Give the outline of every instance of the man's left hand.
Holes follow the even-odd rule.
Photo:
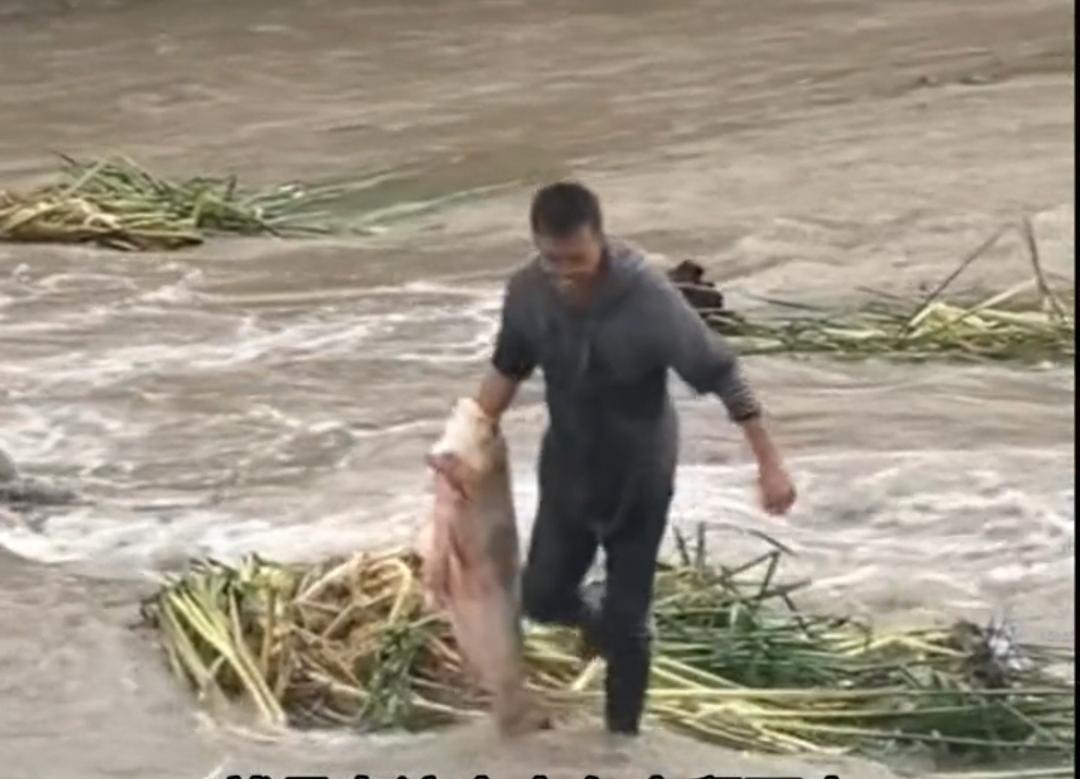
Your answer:
[[[792,506],[796,498],[796,492],[795,487],[785,469],[779,464],[768,463],[763,465],[759,470],[759,486],[763,508],[769,513],[775,515],[785,514]]]

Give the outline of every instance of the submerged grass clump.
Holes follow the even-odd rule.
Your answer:
[[[1069,764],[1074,754],[1073,686],[1047,671],[1055,663],[1072,662],[1072,650],[1020,645],[1001,629],[968,623],[882,634],[852,620],[799,613],[790,595],[804,584],[777,581],[780,552],[773,550],[737,566],[707,565],[702,542],[692,556],[680,537],[681,561],[661,566],[657,578],[655,656],[647,715],[652,721],[716,744],[768,752],[857,753],[876,755],[918,747],[945,762],[983,763],[1016,758],[1027,764]],[[174,576],[143,606],[147,623],[157,628],[172,669],[212,706],[245,700],[268,725],[369,730],[433,728],[484,713],[485,697],[471,690],[450,629],[441,614],[425,611],[416,557],[401,552],[358,556],[311,565],[282,565],[251,556],[235,567],[209,560],[196,561],[186,573]],[[603,660],[584,656],[573,630],[527,625],[526,648],[529,683],[557,713],[593,712],[602,701]]]
[[[1071,362],[1075,352],[1075,289],[1071,283],[1067,289],[1053,290],[1044,274],[1030,219],[1021,223],[1033,273],[1030,278],[1008,289],[976,299],[945,300],[943,296],[961,274],[1005,233],[1005,227],[965,258],[958,268],[923,300],[916,303],[886,294],[847,315],[792,302],[773,301],[786,312],[797,310],[799,314],[775,313],[753,319],[724,310],[698,309],[712,327],[733,341],[741,354],[822,354],[839,358],[863,359],[877,356],[914,360],[945,359],[1033,362]]]
[[[63,156],[60,181],[23,194],[0,190],[0,239],[10,241],[66,243],[92,243],[111,248],[127,250],[165,250],[200,244],[212,234],[275,235],[323,230],[311,221],[317,214],[308,211],[320,194],[291,185],[253,192],[241,190],[235,177],[217,178],[201,176],[175,181],[152,174],[125,157],[108,158],[90,162],[82,162]]]

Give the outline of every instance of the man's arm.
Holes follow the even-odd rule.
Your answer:
[[[763,507],[771,514],[784,514],[791,508],[796,498],[796,491],[779,454],[759,416],[742,423],[742,430],[758,464],[759,482]]]
[[[782,459],[764,425],[761,417],[757,416],[742,422],[740,426],[747,442],[757,462],[778,466],[782,464]]]
[[[672,367],[698,393],[715,393],[724,404],[732,421],[739,425],[757,463],[763,507],[772,514],[785,513],[794,502],[796,494],[780,455],[762,421],[763,410],[751,387],[742,375],[736,353],[722,338],[711,330],[674,285],[663,278],[661,285],[667,324],[671,327]]]
[[[526,325],[525,306],[520,276],[514,276],[507,285],[498,332],[491,361],[478,389],[476,401],[489,416],[498,421],[511,404],[521,383],[531,375],[537,363],[535,348]]]
[[[519,386],[519,382],[503,374],[495,366],[490,366],[482,379],[476,398],[477,403],[486,414],[496,420],[500,419],[503,414],[510,406],[515,396]]]

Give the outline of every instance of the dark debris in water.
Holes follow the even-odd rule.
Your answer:
[[[969,621],[960,621],[953,628],[953,639],[956,649],[965,655],[964,670],[974,684],[989,689],[1003,689],[1012,685],[1019,675],[1033,668],[1033,661],[1025,656],[1015,637],[1015,631],[1012,626],[1002,623],[989,622],[984,628]]]

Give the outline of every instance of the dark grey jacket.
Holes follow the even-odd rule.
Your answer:
[[[640,488],[666,488],[673,478],[678,446],[678,424],[667,386],[668,369],[673,369],[694,391],[719,395],[733,421],[743,421],[760,414],[760,406],[740,374],[734,351],[705,324],[663,272],[649,263],[640,252],[624,244],[611,241],[606,252],[607,272],[590,307],[578,311],[562,299],[535,257],[510,277],[492,362],[502,374],[523,381],[539,366],[544,374],[549,421],[541,463],[542,491],[556,490],[566,512],[591,514],[583,520],[605,524]]]

